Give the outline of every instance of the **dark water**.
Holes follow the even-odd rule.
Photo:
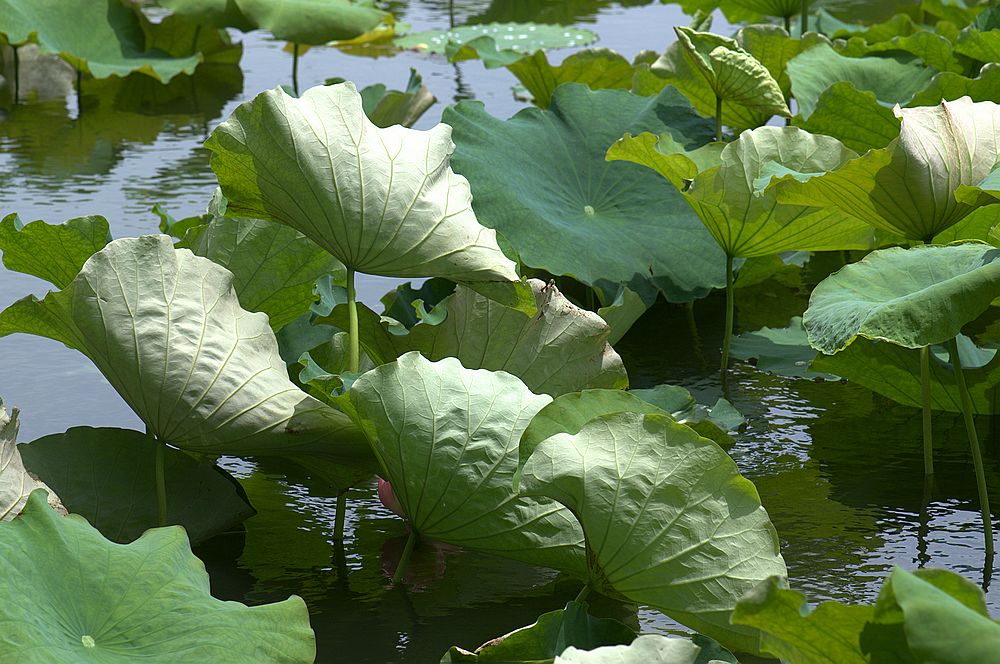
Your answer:
[[[776,379],[746,366],[736,371],[725,392],[749,420],[733,453],[745,474],[754,480],[778,530],[794,585],[815,600],[871,601],[892,565],[948,567],[982,583],[984,562],[973,472],[961,419],[946,412],[935,416],[937,486],[923,487],[919,412],[893,404],[855,385]],[[562,606],[579,588],[546,570],[449,549],[418,549],[406,592],[387,589],[385,573],[402,552],[404,525],[380,506],[370,486],[351,491],[346,546],[333,545],[334,500],[307,477],[286,475],[284,470],[234,459],[224,462],[241,479],[259,514],[246,523],[246,534],[219,538],[199,551],[209,567],[217,596],[257,603],[300,594],[309,604],[323,662],[436,662],[451,643],[471,647]],[[216,185],[201,140],[237,106],[264,89],[289,82],[291,61],[280,44],[253,33],[245,36],[241,67],[163,91],[143,80],[84,82],[81,118],[69,73],[57,61],[26,63],[21,89],[34,90],[31,102],[12,107],[7,90],[0,87],[0,213],[57,222],[88,212],[108,216],[116,237],[157,231],[152,205],[160,201],[177,217],[201,212]],[[19,335],[0,339],[0,393],[8,405],[22,408],[22,441],[78,425],[140,427],[137,419],[85,358],[53,342]],[[635,387],[678,382],[711,402],[723,392],[716,371],[723,315],[720,297],[697,303],[693,326],[683,306],[659,305],[618,345]],[[361,86],[378,82],[403,87],[410,67],[416,67],[439,100],[417,127],[435,125],[446,103],[465,98],[482,99],[493,114],[506,118],[522,106],[510,93],[515,80],[505,69],[486,70],[476,61],[452,65],[434,57],[409,54],[377,59],[355,57],[322,47],[301,58],[299,74],[302,89],[338,75]],[[671,26],[688,22],[676,6],[655,4],[626,7],[610,2],[459,2],[455,3],[455,21],[522,20],[558,21],[596,30],[603,45],[631,57],[644,48],[661,50],[673,37]],[[738,324],[744,329],[782,325],[805,308],[807,290],[771,285],[738,291]],[[448,2],[391,3],[395,14],[418,29],[448,26]],[[41,281],[0,269],[0,306],[47,287]],[[979,422],[992,492],[1000,492],[996,435],[989,420]],[[394,281],[365,276],[358,290],[372,304]],[[657,611],[640,610],[639,622],[646,632],[673,628]],[[987,594],[992,608],[1000,608],[1000,590]]]

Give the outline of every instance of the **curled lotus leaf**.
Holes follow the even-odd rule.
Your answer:
[[[45,491],[49,505],[64,514],[66,510],[53,490],[26,469],[22,460],[16,440],[19,426],[18,420],[19,412],[16,408],[9,414],[0,399],[0,522],[12,520],[19,515],[27,503],[30,495],[37,488]]]

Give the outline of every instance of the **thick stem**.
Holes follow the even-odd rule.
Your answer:
[[[584,602],[589,595],[591,588],[589,583],[586,583],[576,597],[574,601],[577,602]]]
[[[801,5],[801,14],[800,33],[800,37],[806,34],[808,30],[808,24],[809,0],[802,0]]]
[[[167,526],[167,502],[164,466],[165,444],[157,440],[156,443],[155,468],[156,484],[156,490],[158,510],[158,526]]]
[[[298,72],[299,45],[296,41],[293,45],[293,56],[292,77],[293,89],[297,97],[299,95]]]
[[[77,104],[78,118],[82,116],[82,72],[79,68],[76,71],[76,82]]]
[[[353,373],[358,373],[360,365],[360,352],[358,316],[356,300],[355,277],[355,272],[353,268],[347,268],[347,275],[348,306],[349,320],[349,370]]]
[[[716,104],[715,127],[715,135],[716,141],[722,141],[722,121],[723,109],[722,98],[718,95],[716,95]]]
[[[934,475],[931,404],[930,389],[930,353],[928,345],[920,348],[922,406],[923,436],[923,448],[925,477],[930,478]]]
[[[791,15],[789,15],[784,17],[784,24],[785,30],[790,36],[791,32]]]
[[[401,557],[392,579],[392,584],[399,584],[403,577],[407,568],[414,548],[420,537],[415,530],[411,530],[406,543]]]
[[[346,492],[337,495],[334,539],[339,542],[343,541],[344,526],[346,514],[347,506]]]
[[[958,350],[957,337],[951,340],[950,345],[951,360],[955,372],[957,384],[961,399],[962,409],[974,463],[980,504],[984,528],[985,548],[987,559],[991,559],[994,554],[994,547],[990,507],[984,467],[974,420],[972,402],[967,388]]]
[[[726,265],[726,318],[722,351],[721,365],[721,369],[724,374],[727,369],[729,361],[729,354],[734,323],[734,295],[733,256],[727,254]]]
[[[12,46],[13,51],[14,87],[13,89],[14,93],[14,102],[15,104],[19,102],[19,51],[18,53],[19,46]]]

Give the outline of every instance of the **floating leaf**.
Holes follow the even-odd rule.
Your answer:
[[[670,414],[678,423],[686,425],[702,436],[716,442],[725,449],[730,448],[735,442],[729,434],[744,424],[745,418],[730,402],[723,398],[717,399],[715,404],[710,407],[698,403],[693,395],[684,387],[664,384],[653,388],[632,390],[632,394]]]
[[[731,353],[734,358],[747,361],[752,361],[759,370],[782,376],[801,378],[836,380],[840,377],[832,373],[813,369],[812,364],[819,354],[810,344],[801,317],[796,316],[792,318],[787,328],[774,329],[767,327],[751,332],[746,332],[734,337],[732,342]]]
[[[89,216],[73,218],[61,224],[48,224],[40,219],[24,225],[16,214],[10,214],[0,222],[0,249],[5,267],[11,270],[35,276],[48,281],[59,288],[64,288],[70,283],[90,256],[104,247],[110,240],[109,223],[102,216]]]
[[[53,490],[26,469],[19,452],[20,447],[16,443],[19,425],[17,408],[9,415],[0,399],[0,522],[12,520],[20,514],[28,501],[30,495],[36,488],[46,491],[48,504],[64,515],[66,510]]]
[[[59,516],[46,505],[42,492],[33,492],[20,519],[0,525],[0,555],[7,571],[0,579],[0,620],[6,625],[0,636],[0,657],[27,662],[71,662],[82,661],[127,662],[139,659],[210,661],[227,660],[282,663],[309,663],[315,659],[315,644],[305,603],[295,595],[280,603],[249,607],[237,602],[223,602],[212,597],[204,565],[191,552],[183,528],[175,527],[152,529],[130,545],[112,544],[78,515]]]
[[[469,42],[487,37],[494,43],[497,50],[511,51],[521,54],[530,54],[542,49],[579,46],[584,46],[596,40],[598,36],[591,31],[556,25],[525,23],[490,23],[461,26],[449,29],[418,32],[396,38],[394,43],[400,48],[415,49],[443,55],[450,46],[457,55],[452,55],[453,60],[469,59],[478,56],[475,49],[460,50],[462,46]]]

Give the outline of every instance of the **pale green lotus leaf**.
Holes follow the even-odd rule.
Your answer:
[[[73,279],[90,256],[104,247],[111,240],[108,221],[100,216],[89,216],[73,218],[61,224],[48,224],[40,219],[24,225],[16,214],[10,214],[0,222],[0,248],[4,266],[9,269],[41,278],[60,288],[66,287]]]
[[[516,251],[523,264],[557,275],[568,275],[613,297],[623,282],[639,294],[657,287],[672,301],[691,301],[724,283],[724,256],[677,191],[664,185],[658,175],[636,165],[604,161],[609,146],[627,133],[667,133],[690,150],[707,143],[712,134],[711,123],[697,116],[687,101],[674,89],[665,88],[656,98],[644,98],[619,90],[591,90],[580,84],[564,84],[557,89],[548,110],[526,108],[505,122],[490,116],[479,102],[463,102],[445,111],[443,120],[455,127],[455,168],[469,178],[475,190],[474,205],[482,223],[498,230]]]
[[[476,49],[461,50],[462,45],[488,36],[499,51],[509,51],[519,54],[529,54],[544,49],[587,45],[598,38],[592,31],[551,24],[519,23],[488,23],[459,26],[449,29],[433,30],[411,33],[394,39],[395,45],[402,48],[419,50],[444,55],[450,46],[453,50],[452,59],[460,60],[478,57]]]
[[[924,64],[939,72],[962,72],[966,69],[956,55],[956,46],[947,38],[929,30],[918,30],[904,36],[898,35],[884,41],[872,41],[871,38],[855,37],[848,39],[846,44],[837,50],[841,55],[849,57],[863,57],[874,54],[884,53],[891,56],[901,52],[911,54],[922,60]]]
[[[644,133],[637,136],[626,135],[614,143],[608,150],[606,157],[609,161],[627,161],[651,168],[680,190],[686,189],[698,173],[713,168],[721,163],[721,156],[726,144],[721,142],[709,143],[691,151],[687,151],[667,133],[659,136],[649,133]]]
[[[392,16],[376,8],[373,3],[347,0],[235,0],[238,9],[255,27],[267,30],[277,39],[295,43],[316,45],[338,40],[352,39],[368,32]]]
[[[854,58],[843,56],[826,44],[818,44],[796,56],[788,65],[788,73],[791,80],[791,90],[798,104],[798,114],[806,119],[812,114],[822,93],[833,84],[846,80],[859,90],[872,91],[880,102],[888,104],[906,104],[921,90],[926,87],[937,72],[917,61],[907,63],[888,58],[871,56]]]
[[[669,414],[679,423],[688,426],[700,435],[714,441],[724,449],[730,449],[736,442],[730,434],[745,423],[745,418],[730,402],[723,398],[718,398],[713,406],[698,403],[694,396],[685,388],[677,385],[661,384],[652,388],[631,390],[631,394],[659,408]]]
[[[157,50],[146,50],[142,27],[132,8],[116,0],[33,0],[27,3],[16,0],[0,0],[0,34],[5,35],[9,43],[17,45],[35,41],[42,52],[60,55],[79,71],[88,72],[96,78],[127,75],[139,71],[165,83],[180,73],[192,74],[201,59],[197,55],[177,59]]]
[[[296,99],[277,87],[242,105],[212,133],[205,145],[213,152],[212,165],[229,204],[229,214],[279,222],[294,228],[339,259],[349,269],[384,276],[440,276],[463,282],[478,283],[477,290],[531,312],[531,297],[519,282],[514,265],[497,246],[495,231],[480,226],[472,209],[469,182],[452,171],[449,162],[453,146],[450,128],[442,124],[426,132],[396,126],[383,129],[374,125],[363,112],[361,97],[351,82],[332,86],[312,88]]]
[[[798,15],[801,11],[802,7],[802,0],[730,0],[727,4],[743,8],[749,11],[767,16],[782,17],[790,17]]]
[[[607,341],[613,345],[619,342],[655,301],[655,293],[650,296],[644,296],[623,285],[622,285],[613,298],[605,298],[611,301],[597,309],[597,314],[603,318],[610,328],[610,335]]]
[[[639,635],[630,645],[604,646],[588,651],[574,647],[568,648],[554,660],[554,664],[726,664],[720,660],[704,660],[701,656],[701,648],[691,641],[685,638],[655,634]]]
[[[166,524],[183,526],[192,543],[198,543],[237,527],[255,512],[236,480],[215,465],[164,445],[148,435],[137,431],[112,428],[74,427],[63,433],[46,436],[19,447],[24,464],[30,471],[56,490],[68,510],[85,518],[109,540],[120,543],[133,542],[148,529],[159,525],[155,469],[157,449],[162,448],[165,485],[167,500]]]
[[[0,636],[0,659],[31,664],[74,662],[195,661],[240,661],[291,664],[314,662],[315,640],[305,603],[295,595],[282,602],[252,607],[213,598],[204,564],[192,554],[184,529],[177,527],[151,529],[130,545],[113,544],[78,515],[60,516],[47,506],[42,492],[33,492],[20,519],[0,525],[0,555],[6,570],[0,579],[0,620],[5,626]]]
[[[530,93],[534,104],[542,108],[548,108],[555,89],[560,85],[566,83],[581,83],[592,89],[620,89],[627,90],[631,88],[634,71],[633,66],[626,58],[614,51],[604,48],[579,51],[568,56],[558,65],[551,65],[544,51],[540,50],[507,66],[510,71]]]
[[[994,63],[1000,60],[1000,14],[994,6],[988,6],[983,9],[972,23],[964,28],[960,33],[954,46],[955,52],[979,62],[988,63]]]
[[[290,382],[265,315],[242,310],[232,287],[233,275],[214,263],[183,249],[175,250],[167,235],[119,239],[92,256],[67,289],[49,293],[41,303],[29,295],[0,314],[0,335],[23,331],[57,339],[88,356],[156,437],[182,449],[215,454],[315,454],[354,465],[370,463],[371,458],[362,434],[347,416],[311,398]]]
[[[831,354],[843,349],[857,336],[885,341],[909,348],[916,348],[949,341],[961,331],[962,326],[978,317],[1000,293],[1000,250],[983,243],[969,242],[949,245],[920,245],[909,249],[893,248],[873,252],[859,262],[846,266],[820,283],[812,292],[809,307],[803,316],[803,323],[812,346],[824,353]]]
[[[360,92],[365,113],[376,126],[383,128],[398,125],[411,128],[437,100],[424,83],[422,77],[415,69],[411,68],[408,81],[404,90],[388,90],[384,84],[378,84],[365,87]]]
[[[769,70],[735,40],[705,32],[699,32],[679,26],[674,28],[684,54],[705,79],[717,97],[741,105],[752,111],[766,115],[791,116],[781,89]]]
[[[750,362],[758,369],[765,372],[786,377],[831,380],[836,380],[840,377],[830,370],[814,369],[813,363],[819,353],[811,347],[800,316],[792,317],[787,328],[775,328],[765,327],[755,331],[742,333],[732,338],[731,353],[734,358]]]
[[[511,664],[519,662],[537,662],[550,661],[571,647],[587,650],[609,645],[628,644],[636,638],[633,630],[615,619],[592,617],[587,611],[587,605],[576,601],[571,601],[562,609],[542,614],[534,623],[486,642],[472,653],[454,645],[441,660],[442,664],[460,662],[493,662]]]
[[[175,57],[184,57],[195,53],[200,54],[203,65],[217,65],[234,67],[239,73],[239,64],[243,54],[243,44],[238,42],[234,45],[228,32],[221,28],[212,28],[204,21],[188,16],[174,14],[155,22],[142,13],[138,13],[148,49],[157,49]],[[200,67],[199,75],[204,76],[211,67]],[[182,82],[190,89],[190,81],[186,80]],[[242,82],[242,72],[237,76]],[[200,98],[197,105],[202,103]]]
[[[46,491],[48,504],[62,514],[67,512],[56,493],[36,476],[30,473],[25,466],[16,441],[19,425],[19,412],[15,407],[9,416],[1,399],[0,402],[0,522],[12,520],[22,512],[32,492],[37,489]]]
[[[823,134],[835,137],[857,153],[862,154],[871,149],[884,148],[900,134],[900,120],[891,109],[880,104],[872,92],[859,90],[850,82],[842,81],[833,84],[821,93],[811,114],[805,120],[798,114],[793,119],[793,124],[813,134]],[[933,103],[939,103],[940,96]]]
[[[910,103],[911,106],[924,106],[937,105],[943,100],[951,101],[964,97],[969,97],[975,102],[988,101],[994,101],[1000,97],[1000,63],[990,62],[982,67],[976,78],[970,78],[951,72],[944,72],[937,75],[932,79],[928,86],[916,94]]]
[[[233,27],[246,33],[258,27],[243,14],[238,4],[238,0],[160,0],[159,5],[169,10],[175,14],[191,18],[218,28]]]
[[[533,416],[552,399],[531,393],[518,378],[506,373],[466,369],[454,357],[432,362],[413,351],[358,378],[341,402],[363,428],[381,465],[383,477],[390,482],[411,526],[422,537],[583,575],[585,568],[583,537],[578,524],[569,511],[552,500],[518,495],[511,486],[518,463],[518,441]]]
[[[369,309],[359,307],[360,340],[366,354],[377,364],[387,363],[414,349],[433,362],[448,357],[457,358],[466,368],[508,372],[518,377],[532,392],[554,396],[587,388],[625,389],[629,379],[621,359],[608,342],[610,330],[606,322],[594,313],[575,306],[553,286],[533,278],[530,283],[539,313],[530,316],[490,300],[461,285],[434,307],[447,315],[440,323],[420,322],[403,335],[383,318]],[[316,320],[345,329],[348,321],[347,306],[337,308],[331,317]]]
[[[995,200],[987,194],[977,194],[972,188],[990,174],[1000,155],[995,127],[1000,123],[1000,106],[992,102],[972,102],[968,97],[936,106],[893,110],[901,120],[900,136],[883,149],[873,150],[839,168],[823,174],[797,174],[779,179],[774,185],[777,198],[781,202],[835,207],[883,230],[914,240],[927,240],[960,221],[977,208]]]
[[[719,446],[663,415],[624,412],[593,418],[575,434],[560,433],[539,442],[519,471],[522,494],[551,497],[567,507],[579,518],[586,540],[590,586],[597,590],[654,607],[679,622],[721,642],[725,647],[759,653],[761,636],[755,630],[730,625],[729,618],[738,598],[768,576],[786,574],[776,534],[752,484],[740,475],[734,463]]]

